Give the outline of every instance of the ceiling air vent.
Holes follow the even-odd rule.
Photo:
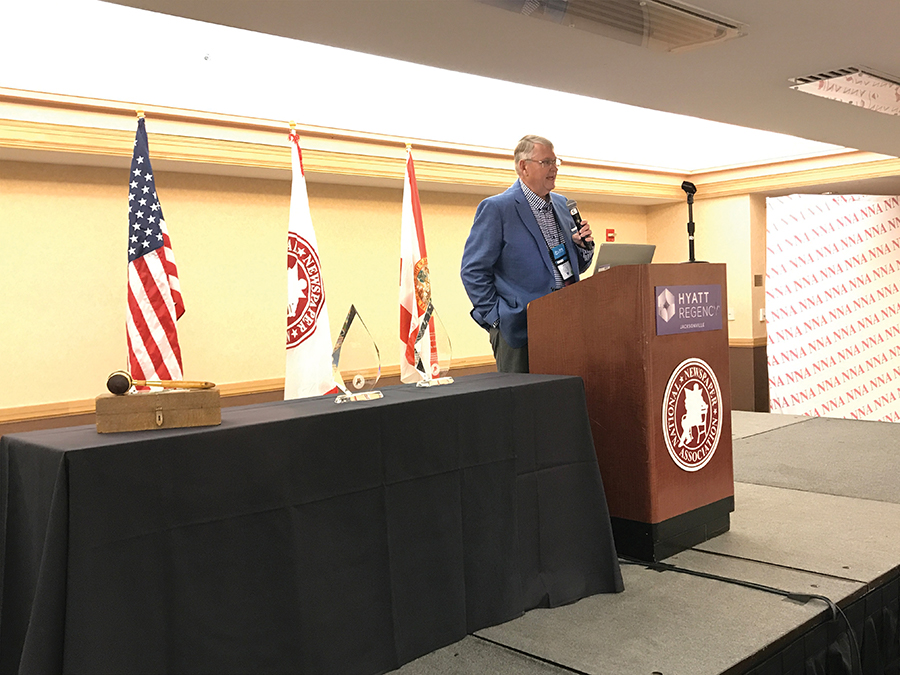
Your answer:
[[[808,76],[792,78],[792,89],[886,114],[900,115],[900,79],[887,75],[877,74],[871,69],[863,67],[851,67]]]
[[[745,35],[745,25],[714,15],[686,4],[660,0],[475,0],[531,17],[550,21],[635,45],[658,50],[676,52],[716,43]]]

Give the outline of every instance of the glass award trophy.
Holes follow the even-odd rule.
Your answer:
[[[426,310],[423,315],[414,346],[416,365],[416,370],[420,372],[423,379],[416,383],[416,387],[428,387],[453,383],[453,378],[449,376],[452,352],[449,336],[434,308],[433,304],[430,300]]]
[[[372,400],[382,398],[382,393],[374,389],[381,374],[380,354],[376,344],[355,307],[351,305],[332,354],[332,363],[335,382],[342,392],[335,400],[336,403],[355,401]]]

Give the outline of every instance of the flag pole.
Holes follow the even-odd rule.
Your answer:
[[[138,120],[144,119],[144,111],[140,109],[136,109],[136,116]],[[131,366],[130,362],[131,356],[131,350],[129,346],[128,354],[127,356],[129,365],[127,366],[129,370]],[[128,278],[128,270],[126,270],[126,282]]]

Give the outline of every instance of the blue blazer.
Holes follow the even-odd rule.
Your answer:
[[[518,181],[502,194],[485,199],[478,207],[472,228],[464,248],[461,267],[461,280],[473,305],[471,317],[486,330],[498,320],[501,334],[511,347],[518,348],[527,345],[527,303],[555,290],[555,267],[535,217]],[[567,209],[565,197],[551,192],[551,203],[564,239],[576,278],[590,266],[591,256],[584,260],[572,238],[573,218]]]

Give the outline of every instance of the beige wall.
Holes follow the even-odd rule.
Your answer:
[[[767,336],[766,321],[759,321],[759,312],[766,307],[765,287],[767,270],[766,245],[766,206],[765,197],[753,195],[750,198],[750,260],[751,272],[754,278],[761,277],[763,283],[758,286],[751,280],[751,291],[753,314],[752,322],[753,326],[752,337],[755,341],[765,343]]]
[[[125,319],[127,170],[63,165],[2,161],[0,167],[0,263],[4,284],[0,317],[0,409],[90,399],[104,392],[107,374],[126,365]],[[157,188],[172,240],[187,310],[178,325],[187,379],[211,380],[220,384],[254,382],[281,378],[284,374],[285,244],[290,195],[290,181],[213,176],[156,170]],[[323,267],[332,335],[336,337],[351,302],[356,305],[380,348],[383,367],[395,366],[399,363],[398,330],[399,244],[402,188],[378,188],[319,183],[310,175],[310,205]],[[420,189],[435,304],[452,340],[454,359],[489,359],[490,351],[486,333],[469,318],[470,305],[459,279],[459,260],[480,196]],[[617,241],[647,241],[646,208],[579,201],[579,209],[602,239],[607,227],[616,229]]]
[[[125,318],[127,169],[121,170],[0,161],[0,236],[4,243],[0,257],[5,283],[0,330],[0,408],[92,398],[104,391],[107,373],[126,366]],[[188,310],[179,325],[187,379],[238,380],[251,369],[261,378],[280,376],[274,358],[283,335],[282,322],[270,316],[275,311],[283,312],[283,285],[263,270],[276,265],[284,267],[285,220],[289,186],[276,182],[229,179],[159,172],[156,182],[170,231]]]
[[[613,229],[615,233],[615,243],[647,243],[647,208],[642,206],[633,206],[595,202],[591,203],[580,200],[578,206],[583,218],[589,221],[596,241],[598,245],[606,240],[606,229]]]
[[[310,207],[322,258],[333,340],[337,336],[350,304],[354,304],[378,344],[383,366],[397,366],[399,362],[399,264],[402,189],[369,188],[313,183],[309,183]],[[474,212],[480,200],[479,196],[419,190],[432,286],[432,296],[436,309],[450,336],[454,359],[484,356],[490,352],[485,332],[470,319],[468,313],[471,308],[459,278],[459,264]],[[274,273],[280,280],[282,269],[276,268]],[[279,376],[283,376],[283,363],[279,363]]]
[[[0,421],[89,411],[109,372],[125,365],[125,215],[127,170],[133,139],[135,105],[119,102],[0,89],[0,270]],[[284,244],[289,204],[289,162],[283,122],[151,107],[151,143],[162,202],[172,235],[189,311],[179,324],[187,377],[216,380],[227,394],[277,390],[283,374]],[[899,160],[853,151],[833,155],[688,175],[584,161],[567,162],[558,182],[561,193],[576,197],[599,242],[614,228],[617,241],[657,243],[656,262],[681,262],[687,258],[686,207],[680,182],[689,177],[701,189],[695,207],[698,258],[728,264],[729,304],[736,318],[728,324],[731,346],[764,346],[764,286],[753,287],[753,278],[766,270],[764,192],[895,174]],[[385,373],[397,370],[398,252],[405,139],[299,125],[310,182],[311,207],[320,243],[333,337],[350,303],[355,302],[380,345]],[[415,151],[437,308],[453,340],[455,366],[491,363],[486,335],[468,318],[469,305],[458,278],[458,261],[480,195],[501,192],[514,178],[506,149],[423,141]],[[666,205],[650,207],[610,205],[605,199],[658,199]],[[223,178],[179,171],[250,173],[260,178]],[[394,189],[339,185],[333,182],[392,184]],[[94,168],[51,163],[59,161],[93,164]]]
[[[693,219],[695,223],[695,259],[727,264],[728,306],[734,317],[728,324],[730,340],[748,341],[765,335],[765,324],[759,321],[759,309],[764,306],[764,288],[753,288],[753,274],[765,274],[765,204],[763,199],[745,195],[713,199],[697,199],[693,207]],[[658,244],[654,262],[686,262],[689,258],[687,231],[688,212],[686,203],[648,207],[647,219],[648,242]]]

